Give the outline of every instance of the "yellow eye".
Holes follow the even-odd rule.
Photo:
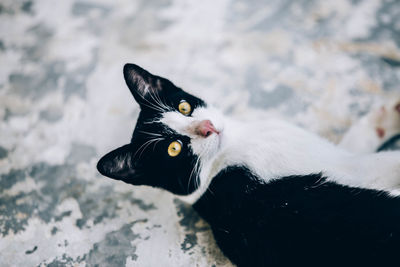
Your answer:
[[[173,157],[177,156],[181,152],[182,146],[181,142],[177,141],[172,141],[174,142],[171,142],[168,148],[168,152],[169,156]]]
[[[184,101],[181,101],[181,102],[178,107],[180,113],[182,113],[184,115],[189,115],[191,111],[191,106],[188,102]]]

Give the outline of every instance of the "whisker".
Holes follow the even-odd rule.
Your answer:
[[[161,105],[162,106],[168,111],[172,110],[173,109],[164,102],[162,100],[157,90],[155,93],[156,98],[157,97],[159,101],[159,102]]]
[[[162,100],[159,94],[159,91],[157,90],[152,91],[154,92],[150,92],[150,95],[155,102],[162,108],[166,111],[168,111],[172,110],[172,108],[165,104]],[[158,86],[161,86],[159,83]],[[154,94],[151,94],[152,93]]]
[[[140,130],[139,132],[150,135],[160,137],[164,136],[161,134],[149,132]]]
[[[133,156],[134,159],[136,155],[140,150],[143,146],[149,142],[150,142],[154,139],[152,139],[147,141],[139,147],[136,151]]]
[[[153,94],[152,91],[149,91],[149,94],[151,98],[159,108],[161,108],[164,112],[169,110],[169,109],[166,105],[162,103],[161,99],[158,97],[157,99],[158,93],[157,91],[153,91]]]
[[[158,143],[164,139],[165,138],[158,140],[155,142],[154,141],[153,148],[153,153],[157,144]]]
[[[189,176],[189,178],[187,186],[187,191],[189,192],[190,183],[192,178],[193,173],[197,172],[195,171],[197,167],[198,161],[199,163],[199,159],[198,157],[195,163]]]
[[[145,98],[143,94],[139,94],[139,95],[142,99],[148,103],[148,105],[143,103],[142,104],[150,108],[160,112],[164,112],[166,111],[156,105],[152,103],[147,99]],[[151,97],[151,92],[152,91],[148,90],[150,95]]]
[[[153,120],[145,121],[142,123],[146,124],[149,124],[156,123],[160,122],[160,119],[157,119]]]
[[[200,185],[199,176],[198,178],[199,171],[201,168],[201,163],[202,165],[201,159],[203,155],[203,153],[201,153],[198,157],[194,166],[189,177],[188,185],[188,189],[193,175],[194,173],[195,177],[194,175],[195,182],[195,186],[197,189]]]
[[[158,105],[159,108],[163,109],[160,104],[159,102],[158,104],[158,102],[155,98],[152,93],[153,92],[149,90],[149,93],[148,93],[150,97],[155,103],[157,105]]]
[[[159,139],[162,139],[160,138],[156,139],[153,139],[151,140],[152,142],[148,142],[148,144],[143,148],[141,154],[140,152],[139,159],[143,153],[146,149],[146,148],[150,146],[153,141],[154,142],[155,142]]]
[[[157,111],[162,113],[163,112],[165,111],[163,110],[162,110],[152,104],[150,105],[148,105],[144,103],[141,104],[149,108]],[[146,100],[148,99],[144,99],[148,102],[150,102]]]
[[[139,94],[142,99],[147,102],[147,104],[143,103],[143,105],[160,112],[162,113],[167,111],[171,111],[172,109],[172,108],[165,104],[161,99],[158,93],[158,91],[154,90],[147,90],[148,94],[154,103],[153,103],[147,99],[145,97],[143,94]]]
[[[134,158],[141,149],[143,150],[142,151],[139,156],[139,158],[140,158],[145,149],[153,142],[161,139],[161,140],[165,138],[154,138],[152,139],[151,139],[147,141],[138,148],[134,154],[133,157]],[[143,147],[143,149],[141,148]]]

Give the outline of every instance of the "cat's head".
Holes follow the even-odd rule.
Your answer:
[[[167,79],[153,75],[135,64],[126,64],[123,71],[126,83],[141,109],[132,137],[131,142],[110,152],[101,158],[97,165],[98,170],[102,175],[134,185],[147,185],[162,188],[178,195],[188,195],[196,191],[199,187],[204,186],[200,176],[205,164],[209,164],[220,148],[223,129],[222,121],[217,112],[209,107],[203,100],[185,92]]]

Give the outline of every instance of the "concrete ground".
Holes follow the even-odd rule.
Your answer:
[[[400,0],[274,1],[205,0],[201,1],[167,0],[154,1],[144,0],[65,0],[61,1],[39,0],[1,0],[0,5],[0,266],[232,266],[216,246],[207,224],[189,207],[166,192],[146,187],[134,187],[104,178],[96,172],[95,165],[100,156],[112,149],[128,142],[139,110],[123,82],[122,65],[128,62],[139,64],[152,72],[169,78],[188,91],[204,98],[233,116],[247,115],[254,119],[261,119],[267,114],[276,112],[287,116],[294,122],[337,142],[352,122],[393,93],[400,93]]]

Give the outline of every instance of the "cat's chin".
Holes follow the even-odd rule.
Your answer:
[[[196,138],[191,140],[191,144],[194,154],[200,157],[201,161],[206,161],[210,159],[216,154],[220,151],[221,146],[223,137],[223,133],[222,132],[218,133],[220,134],[214,133],[206,138]]]

